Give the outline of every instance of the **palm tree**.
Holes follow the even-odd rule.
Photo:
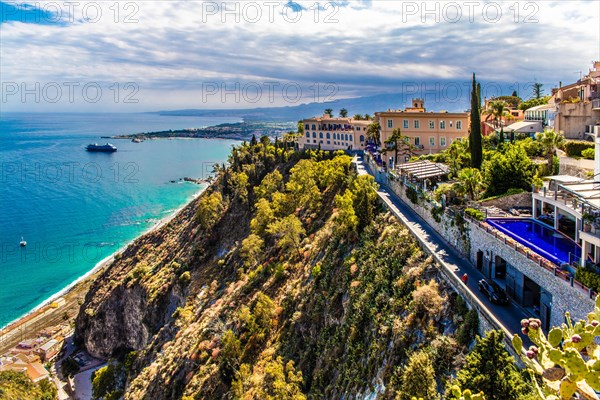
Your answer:
[[[364,119],[366,120],[370,120],[372,119],[370,115],[369,114],[365,114]]]
[[[462,194],[466,195],[470,200],[476,200],[483,188],[483,178],[480,171],[475,168],[463,168],[458,174],[457,191]]]
[[[348,113],[347,109],[343,108],[342,108],[339,113],[340,117],[345,118],[347,117]]]
[[[379,123],[380,122],[374,122],[370,124],[369,125],[367,129],[367,138],[373,142],[374,143],[378,145],[380,144],[380,133],[381,127]]]
[[[354,120],[362,120],[363,118],[364,117],[360,114],[355,114],[353,117]]]
[[[402,131],[398,128],[392,131],[392,135],[385,141],[386,147],[383,151],[385,153],[393,151],[394,153],[394,165],[397,165],[398,159],[398,154],[413,156],[415,150],[414,146],[410,141],[409,137],[405,136],[400,132]]]
[[[555,132],[554,129],[545,129],[543,133],[538,133],[535,138],[540,141],[544,147],[548,163],[547,166],[547,170],[548,174],[552,174],[553,168],[553,164],[554,156],[556,152],[556,148],[560,147],[564,142],[564,136],[560,133]]]
[[[508,105],[506,101],[502,100],[496,100],[488,103],[487,109],[483,111],[483,115],[487,115],[486,122],[491,118],[493,121],[493,125],[496,129],[502,125],[502,119],[512,119],[512,115],[508,109]]]
[[[326,110],[325,108],[324,114],[328,115],[330,117],[334,116],[333,115],[333,109],[329,108],[327,108]]]

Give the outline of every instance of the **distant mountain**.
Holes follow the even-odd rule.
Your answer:
[[[294,121],[323,114],[325,108],[333,108],[335,116],[343,108],[347,109],[350,116],[357,114],[369,114],[374,115],[375,112],[391,109],[404,109],[410,102],[411,96],[400,93],[390,93],[364,97],[341,99],[334,101],[317,103],[317,102],[292,106],[255,108],[251,109],[188,109],[156,112],[161,115],[181,116],[228,117],[238,117],[243,118],[247,121],[257,120],[264,121]],[[467,101],[452,102],[436,99],[437,95],[433,92],[426,100],[425,105],[428,110],[435,111],[445,110],[458,112],[463,111],[468,107]]]

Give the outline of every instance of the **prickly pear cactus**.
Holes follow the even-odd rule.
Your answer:
[[[468,389],[461,391],[461,389],[458,385],[454,385],[453,387],[452,385],[451,391],[453,398],[463,400],[485,400],[485,399],[482,393],[476,394],[472,394],[470,390]]]
[[[516,333],[512,339],[512,344],[517,351],[523,354],[522,359],[528,367],[543,378],[547,391],[554,394],[545,398],[542,389],[538,390],[541,398],[548,400],[556,399],[569,400],[577,393],[581,397],[587,399],[599,399],[595,392],[600,390],[600,348],[596,342],[596,338],[600,339],[600,296],[597,296],[594,311],[589,314],[587,321],[582,320],[572,323],[569,312],[565,316],[567,322],[559,327],[552,328],[546,337],[541,328],[541,321],[534,318],[521,320],[522,333],[528,336],[534,344],[524,351],[522,338]]]

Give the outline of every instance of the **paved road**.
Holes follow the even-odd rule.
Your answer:
[[[520,332],[521,328],[520,323],[521,319],[531,317],[523,309],[512,302],[506,306],[492,304],[487,297],[478,290],[477,281],[486,277],[475,268],[473,264],[459,253],[449,244],[445,241],[443,237],[396,195],[385,184],[378,182],[380,186],[378,193],[391,209],[397,211],[404,223],[412,228],[415,235],[431,250],[437,253],[443,262],[460,278],[466,272],[469,278],[467,287],[472,294],[479,299],[508,330],[515,333]],[[358,158],[357,167],[359,174],[366,174],[370,173],[360,157]]]

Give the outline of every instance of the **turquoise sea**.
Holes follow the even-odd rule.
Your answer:
[[[239,120],[232,118],[178,117],[149,114],[43,114],[1,113],[0,121],[0,327],[27,313],[93,269],[95,265],[189,201],[203,186],[179,180],[185,177],[203,178],[210,173],[214,164],[225,162],[234,141],[213,139],[152,140],[137,144],[127,140],[107,140],[99,137],[129,133],[210,126]],[[118,152],[110,154],[85,152],[85,146],[90,143],[103,143],[109,141],[118,147]],[[22,236],[28,242],[26,247],[18,246]]]

